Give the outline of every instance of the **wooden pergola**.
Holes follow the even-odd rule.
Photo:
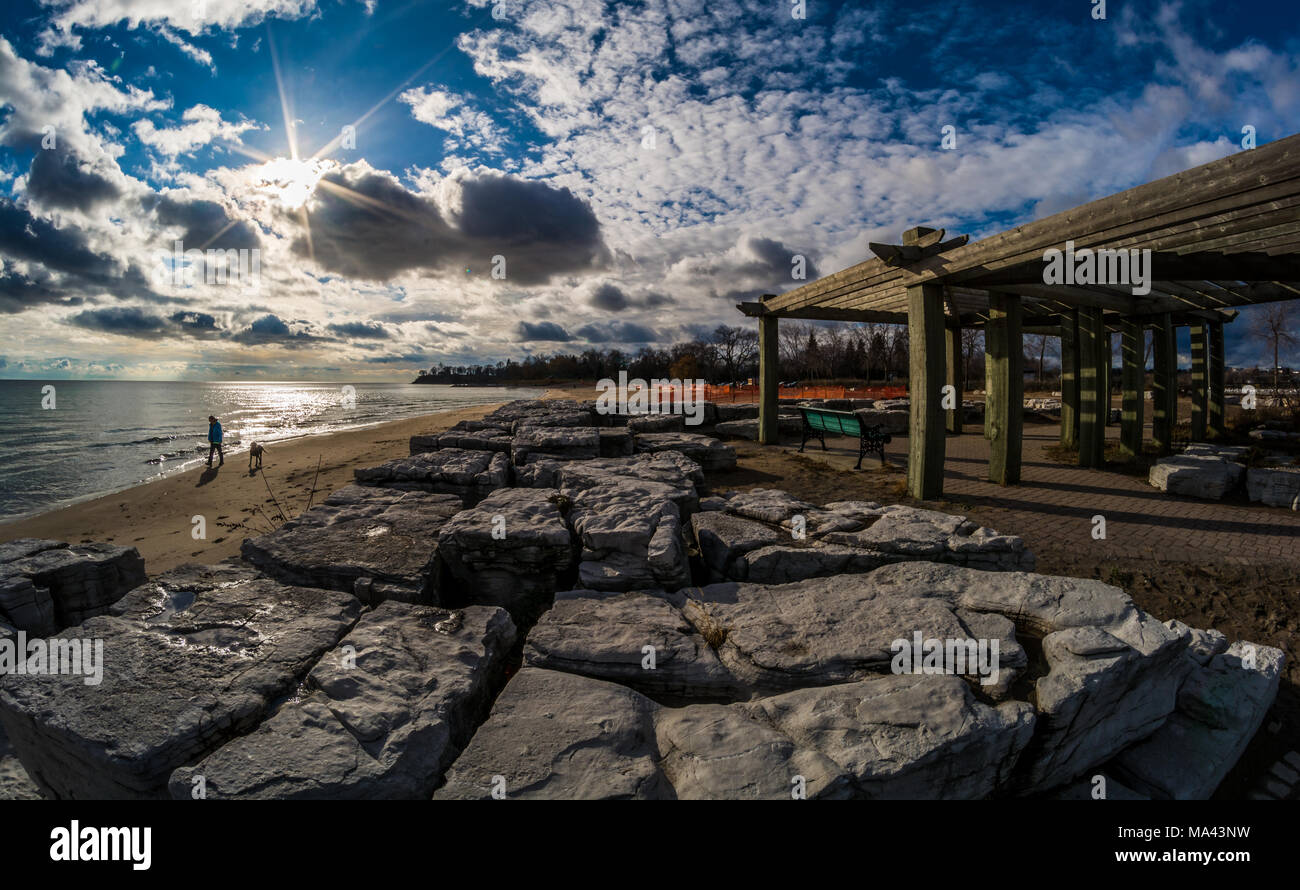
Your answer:
[[[877,257],[783,293],[737,306],[745,315],[758,318],[760,351],[760,443],[778,442],[777,326],[782,318],[908,324],[910,355],[909,492],[920,499],[941,496],[946,433],[961,433],[960,329],[984,327],[987,387],[984,435],[991,441],[990,480],[1007,485],[1020,481],[1024,332],[1048,333],[1062,338],[1062,444],[1078,446],[1080,466],[1103,465],[1113,330],[1120,334],[1123,400],[1120,444],[1131,453],[1142,448],[1145,329],[1153,329],[1153,439],[1167,452],[1177,418],[1177,326],[1190,328],[1193,387],[1192,439],[1203,440],[1224,433],[1224,325],[1237,314],[1232,307],[1300,298],[1300,135],[1295,135],[970,243],[965,236],[945,240],[945,232],[920,226],[903,233],[902,245],[871,244]],[[1149,250],[1150,292],[1115,282],[1044,283],[1045,251],[1064,250],[1069,241],[1075,251]],[[942,397],[945,385],[954,386],[957,408],[944,411]]]

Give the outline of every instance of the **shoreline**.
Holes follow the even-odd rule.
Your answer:
[[[197,449],[195,457],[182,459],[179,466],[169,471],[119,487],[89,493],[30,513],[0,518],[0,541],[9,540],[5,533],[7,526],[38,519],[44,516],[146,486],[162,483],[196,471],[201,472],[206,462],[202,449]],[[486,402],[481,404],[459,406],[391,420],[378,420],[326,432],[297,434],[280,439],[268,439],[263,442],[269,454],[272,446],[280,449],[307,442],[325,440],[338,435],[370,431],[391,424],[433,417],[452,412],[481,410],[485,413],[504,403],[500,402]],[[252,443],[243,441],[231,442],[227,440],[225,454],[245,458]],[[468,419],[477,419],[471,415]]]
[[[0,523],[0,543],[22,538],[40,538],[74,543],[101,541],[138,548],[150,576],[187,562],[215,563],[238,554],[244,538],[271,530],[269,517],[296,517],[309,502],[318,503],[333,491],[352,482],[353,469],[408,455],[409,436],[448,429],[459,421],[480,418],[505,402],[497,402],[452,409],[325,434],[295,437],[267,445],[263,460],[263,473],[249,474],[246,449],[228,455],[233,458],[209,477],[207,467],[202,466]],[[197,516],[203,517],[205,537],[197,539]],[[310,490],[320,460],[314,498]]]
[[[353,480],[353,469],[409,455],[409,437],[446,430],[460,421],[479,419],[509,400],[448,409],[331,433],[285,439],[266,447],[261,473],[249,474],[246,450],[241,450],[208,478],[207,467],[198,467],[32,515],[0,523],[0,544],[20,538],[38,538],[75,543],[99,541],[138,548],[149,577],[188,562],[212,564],[239,554],[243,539],[270,531],[281,512],[291,519]],[[589,384],[544,390],[541,399],[592,397]],[[203,517],[205,536],[198,538],[196,517]],[[320,461],[314,496],[310,490]]]

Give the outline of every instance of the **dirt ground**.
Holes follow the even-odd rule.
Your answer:
[[[1300,551],[1294,565],[1264,564],[1255,566],[1088,559],[1085,553],[1035,547],[1033,528],[1002,528],[953,502],[918,502],[906,494],[906,471],[898,466],[872,467],[874,460],[868,457],[863,470],[849,473],[795,453],[792,448],[762,448],[751,442],[731,440],[739,458],[736,470],[709,476],[714,491],[733,491],[774,486],[816,504],[842,500],[869,500],[887,504],[902,503],[963,514],[1003,532],[1020,535],[1037,557],[1037,572],[1098,579],[1125,589],[1139,607],[1162,620],[1177,619],[1193,627],[1218,629],[1229,637],[1280,647],[1287,653],[1287,663],[1275,704],[1239,764],[1220,787],[1216,799],[1239,799],[1263,786],[1268,769],[1286,752],[1300,749]]]

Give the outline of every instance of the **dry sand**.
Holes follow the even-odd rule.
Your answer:
[[[273,519],[278,523],[281,512],[290,519],[300,514],[311,498],[316,504],[333,491],[353,481],[353,469],[408,455],[409,437],[447,429],[461,420],[480,418],[498,405],[480,405],[391,422],[363,429],[271,443],[264,454],[262,472],[249,473],[247,452],[231,455],[215,474],[200,468],[28,518],[0,524],[0,542],[29,537],[73,542],[106,541],[138,548],[150,576],[187,562],[214,563],[238,554],[243,538],[269,531]],[[548,390],[542,398],[592,398],[592,385]],[[206,518],[206,540],[192,537],[194,515]],[[310,493],[319,460],[319,473],[313,498]]]

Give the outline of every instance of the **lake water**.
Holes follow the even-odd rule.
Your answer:
[[[131,382],[121,381],[8,381],[0,381],[0,520],[37,513],[196,467],[207,459],[207,416],[216,415],[223,425],[227,455],[245,451],[253,441],[267,443],[304,436],[326,434],[445,410],[540,396],[543,390],[531,388],[391,384]],[[43,408],[43,386],[54,385],[54,408]]]

